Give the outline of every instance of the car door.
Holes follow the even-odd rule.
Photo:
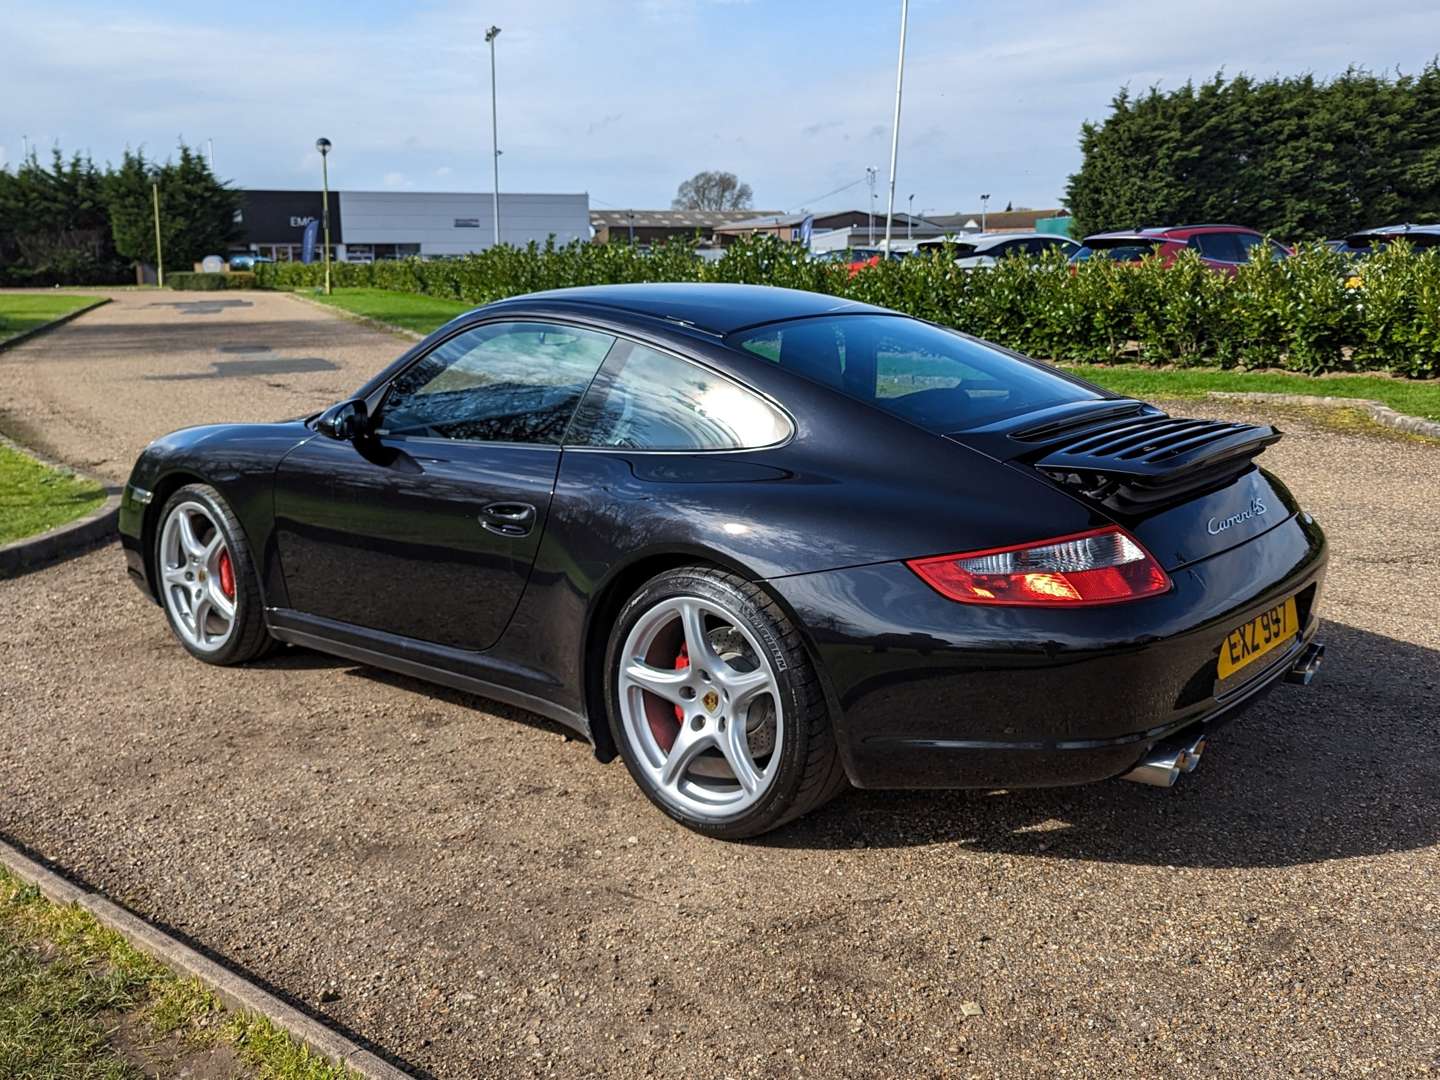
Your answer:
[[[400,372],[385,390],[366,435],[351,441],[317,435],[290,453],[278,468],[275,487],[276,541],[291,607],[300,612],[426,642],[470,650],[488,649],[502,634],[526,585],[550,506],[564,434],[579,401],[614,342],[613,336],[581,327],[531,320],[489,322],[457,332]]]

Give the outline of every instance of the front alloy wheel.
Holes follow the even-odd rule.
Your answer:
[[[227,665],[258,659],[275,645],[265,626],[258,582],[243,529],[223,497],[210,485],[192,484],[180,488],[167,500],[161,512],[154,541],[152,564],[157,592],[175,636],[192,655],[209,663]]]
[[[236,604],[236,585],[233,559],[224,536],[207,507],[197,501],[185,501],[173,507],[165,521],[159,544],[158,572],[165,605],[178,635],[192,648],[205,652],[216,652],[228,642],[235,628]]]

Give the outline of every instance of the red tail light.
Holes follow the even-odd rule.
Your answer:
[[[938,592],[953,600],[969,603],[1041,606],[1079,606],[1120,602],[1169,591],[1172,582],[1161,566],[1135,539],[1117,525],[1099,530],[1011,547],[909,560],[906,564]]]

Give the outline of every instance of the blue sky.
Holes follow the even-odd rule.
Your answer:
[[[667,207],[678,183],[701,168],[729,168],[751,184],[762,210],[864,206],[864,184],[821,201],[817,197],[880,168],[882,193],[888,161],[899,0],[804,2],[767,0],[554,0],[243,3],[38,3],[0,0],[0,161],[17,162],[25,135],[38,147],[89,150],[98,160],[117,159],[127,144],[164,157],[180,136],[202,148],[213,138],[216,170],[242,187],[318,187],[317,135],[332,139],[331,176],[337,188],[489,191],[489,64],[484,28],[497,23],[502,191],[589,192],[595,207]],[[1440,48],[1440,11],[1431,0],[1276,2],[1272,0],[1026,0],[988,5],[912,0],[896,208],[914,191],[916,210],[974,210],[980,192],[992,193],[991,205],[1057,206],[1068,174],[1077,166],[1080,122],[1102,117],[1117,87],[1175,86],[1216,72],[1336,74],[1350,64],[1415,72]]]

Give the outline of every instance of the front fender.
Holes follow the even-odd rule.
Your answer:
[[[119,518],[119,530],[129,575],[152,600],[158,602],[152,563],[155,533],[162,508],[173,492],[188,483],[202,482],[215,488],[235,512],[255,559],[265,606],[283,606],[286,602],[284,583],[273,539],[273,477],[279,462],[293,449],[315,435],[301,420],[274,424],[210,425],[179,430],[153,441],[137,459],[123,493]]]

